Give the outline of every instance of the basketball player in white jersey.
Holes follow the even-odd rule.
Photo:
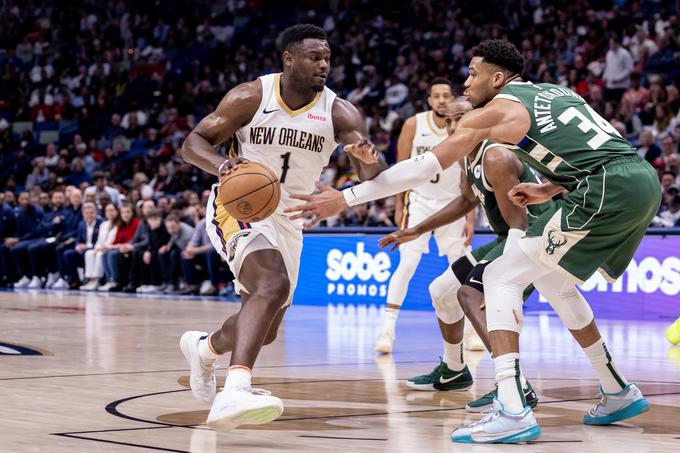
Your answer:
[[[474,213],[470,213],[467,218],[458,220],[408,243],[399,246],[400,261],[389,283],[386,303],[385,322],[375,346],[375,351],[381,353],[391,353],[395,339],[396,321],[408,289],[408,285],[416,270],[423,253],[429,253],[430,235],[435,237],[440,256],[446,255],[450,265],[465,254],[465,249],[471,242],[474,229]],[[427,102],[431,109],[408,118],[404,124],[398,140],[398,161],[409,159],[432,149],[447,137],[447,108],[453,100],[453,86],[447,79],[436,78],[429,83]],[[428,182],[397,196],[396,222],[402,229],[414,227],[438,211],[461,194],[461,167],[455,163],[445,171],[437,175]]]
[[[201,121],[184,142],[181,153],[186,161],[213,175],[220,176],[231,171],[241,162],[250,160],[264,164],[277,174],[281,185],[281,201],[275,213],[263,221],[250,224],[230,218],[219,199],[217,183],[213,187],[206,214],[206,225],[213,245],[234,273],[242,300],[241,310],[225,321],[221,328],[212,333],[189,331],[181,337],[180,346],[191,368],[191,389],[196,398],[212,405],[207,422],[215,430],[227,431],[243,424],[269,423],[284,411],[281,400],[264,391],[251,389],[252,368],[262,346],[274,341],[285,311],[290,304],[297,281],[302,244],[302,221],[291,221],[282,211],[293,204],[289,193],[312,193],[322,170],[339,143],[354,144],[346,147],[361,179],[370,179],[386,167],[378,159],[374,146],[368,141],[362,116],[349,102],[338,98],[325,84],[328,73],[331,52],[323,29],[312,25],[296,25],[285,30],[281,37],[283,73],[266,75],[235,87],[227,93],[215,111]],[[216,395],[215,360],[228,351],[232,351],[224,389]],[[240,157],[227,159],[214,149],[232,138]]]

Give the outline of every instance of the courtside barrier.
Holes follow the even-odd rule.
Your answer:
[[[306,232],[299,279],[295,294],[295,303],[307,305],[350,304],[384,304],[389,280],[399,261],[399,253],[380,249],[377,242],[380,237],[394,230],[393,228],[319,228]],[[675,318],[680,315],[680,229],[653,228],[648,231],[626,272],[615,284],[609,284],[597,273],[580,288],[597,315],[611,317],[641,319]],[[435,241],[431,240],[430,247],[431,253],[423,256],[418,269],[411,281],[403,308],[415,310],[432,310],[428,289],[429,283],[447,268],[446,258],[438,256]],[[550,306],[535,293],[526,303],[525,311],[550,310]],[[482,245],[494,237],[486,230],[477,230],[473,242],[473,248]]]

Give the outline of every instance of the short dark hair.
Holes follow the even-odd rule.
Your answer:
[[[293,47],[301,43],[306,39],[312,39],[327,40],[327,36],[324,30],[316,25],[308,24],[297,24],[285,29],[281,36],[281,50],[284,51],[286,50],[291,51]]]
[[[524,58],[516,46],[506,39],[489,39],[481,42],[473,51],[473,56],[482,58],[486,62],[494,65],[513,74],[521,75],[524,69]]]
[[[447,79],[443,78],[435,78],[429,82],[427,89],[427,95],[429,96],[431,93],[432,87],[435,85],[447,85],[451,89],[452,95],[453,93],[453,85],[451,81]]]
[[[179,218],[176,214],[172,213],[170,214],[168,214],[168,215],[165,219],[166,222],[171,222],[180,223],[180,219]]]
[[[93,182],[94,181],[106,178],[106,174],[104,172],[100,171],[95,171],[92,175]]]
[[[149,212],[147,216],[147,219],[157,218],[161,218],[162,216],[161,211],[156,208],[152,208]]]

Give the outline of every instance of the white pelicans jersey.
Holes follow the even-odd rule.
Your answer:
[[[461,181],[461,168],[457,162],[443,172],[437,175],[427,183],[425,183],[412,189],[412,191],[424,198],[436,200],[450,200],[458,197],[461,193],[460,185]],[[445,129],[440,128],[435,124],[432,111],[428,111],[416,114],[416,129],[412,144],[411,157],[413,157],[423,153],[429,151],[444,140],[448,135]]]
[[[281,199],[275,215],[283,215],[282,209],[300,204],[299,200],[290,199],[290,194],[311,194],[315,189],[315,184],[337,146],[332,119],[332,109],[336,94],[327,87],[320,91],[310,103],[296,110],[291,110],[282,99],[280,89],[281,73],[264,75],[259,78],[262,85],[262,100],[257,112],[249,123],[236,132],[239,149],[239,155],[251,161],[262,163],[271,169],[279,178],[281,185]],[[301,229],[303,221],[295,222]]]

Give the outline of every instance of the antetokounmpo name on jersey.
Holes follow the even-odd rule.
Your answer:
[[[309,133],[301,130],[283,127],[271,127],[261,126],[250,128],[250,143],[258,145],[276,145],[292,147],[308,150],[318,153],[322,153],[325,140],[324,136]]]
[[[583,98],[571,90],[564,88],[551,88],[540,92],[535,96],[533,105],[534,117],[536,125],[539,129],[541,134],[543,134],[556,129],[555,120],[552,115],[551,106],[553,100],[558,97],[565,96],[573,97],[583,101]]]

